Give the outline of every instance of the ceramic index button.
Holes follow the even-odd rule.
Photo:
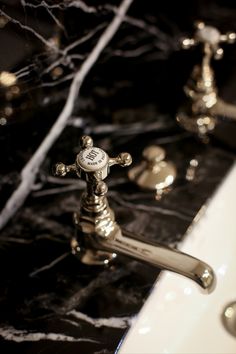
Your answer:
[[[103,168],[107,165],[108,161],[108,155],[101,149],[96,147],[92,147],[80,151],[79,156],[78,154],[77,162],[80,166],[83,169],[87,171],[95,171],[99,170]]]

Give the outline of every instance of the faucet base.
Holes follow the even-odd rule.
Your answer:
[[[179,124],[186,130],[193,133],[197,133],[200,137],[203,137],[214,130],[217,123],[217,121],[214,115],[210,111],[206,112],[203,114],[194,114],[187,110],[183,109],[178,112],[176,119]]]
[[[222,119],[229,121],[236,121],[236,105],[228,103],[221,99],[217,99],[217,102],[210,108],[206,108],[206,106],[204,110],[198,112],[194,112],[192,108],[193,101],[190,100],[185,106],[182,106],[177,114],[176,119],[177,121],[184,129],[193,133],[197,133],[201,137],[205,137],[209,133],[213,131]]]
[[[85,249],[81,247],[77,239],[73,238],[71,241],[71,245],[72,253],[79,258],[79,259],[83,264],[90,265],[98,265],[102,266],[110,264],[113,261],[117,258],[117,254],[115,253],[109,252],[93,249]]]

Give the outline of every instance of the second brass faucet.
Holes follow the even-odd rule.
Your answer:
[[[218,90],[215,83],[215,74],[211,64],[212,59],[221,59],[224,51],[220,44],[230,43],[229,44],[235,43],[236,39],[236,33],[230,32],[223,34],[217,29],[215,27],[204,25],[206,24],[202,22],[195,23],[196,31],[193,38],[185,38],[182,43],[182,48],[188,49],[197,45],[200,45],[202,50],[202,62],[194,67],[190,78],[184,88],[186,96],[186,103],[180,108],[176,118],[180,125],[184,127],[187,130],[196,133],[206,141],[206,134],[213,131],[220,120],[219,117],[222,116],[231,120],[236,120],[236,106],[225,102],[218,97]]]
[[[207,264],[189,255],[162,245],[141,240],[139,236],[122,229],[116,222],[113,210],[110,207],[106,195],[108,189],[106,184],[103,180],[107,177],[110,171],[110,167],[117,164],[123,167],[129,166],[132,162],[131,154],[127,153],[121,153],[115,158],[110,158],[106,152],[98,147],[94,147],[92,138],[88,136],[83,136],[80,141],[81,149],[77,155],[75,163],[71,165],[66,165],[62,163],[58,163],[55,167],[55,174],[58,176],[64,176],[69,172],[75,172],[78,177],[86,181],[87,185],[86,191],[82,194],[79,209],[74,215],[74,220],[77,230],[77,237],[72,239],[71,244],[73,253],[78,254],[83,263],[92,265],[101,264],[106,264],[116,257],[118,253],[128,256],[159,268],[175,272],[191,279],[200,285],[202,289],[209,293],[215,288],[215,276],[211,267]]]

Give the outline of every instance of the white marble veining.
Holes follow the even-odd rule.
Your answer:
[[[104,327],[119,328],[125,328],[129,327],[132,323],[133,318],[127,316],[121,317],[98,318],[93,318],[85,314],[75,310],[73,310],[68,313],[68,315],[71,315],[77,319],[79,319],[87,322],[95,326],[96,327],[101,327],[106,326]]]
[[[12,327],[3,327],[5,328],[0,328],[0,337],[1,337],[8,341],[13,341],[18,343],[28,341],[33,342],[43,340],[55,341],[70,342],[85,342],[98,343],[95,340],[87,338],[77,338],[70,336],[65,335],[58,333],[49,333],[33,332],[29,332],[25,330],[18,330]]]

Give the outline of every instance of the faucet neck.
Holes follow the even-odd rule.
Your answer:
[[[98,196],[94,194],[90,194],[87,190],[82,196],[81,201],[80,208],[78,212],[74,214],[74,221],[78,231],[82,232],[86,236],[96,235],[106,239],[113,238],[115,230],[117,230],[118,226],[115,220],[114,212],[110,207],[106,196]]]

